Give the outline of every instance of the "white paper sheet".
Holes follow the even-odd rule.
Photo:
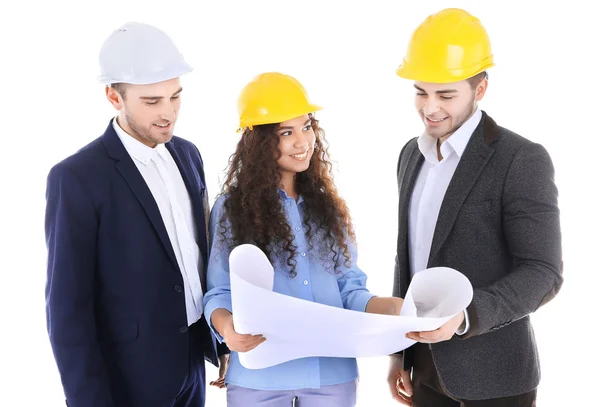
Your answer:
[[[263,252],[255,246],[246,244],[234,248],[230,255],[231,290],[234,326],[238,333],[263,334],[267,340],[252,351],[239,354],[240,364],[249,369],[265,368],[291,360],[311,356],[334,357],[365,357],[384,356],[403,350],[416,342],[405,338],[407,332],[435,330],[470,304],[473,292],[470,282],[464,275],[453,269],[440,267],[423,270],[415,275],[409,287],[400,316],[371,314],[338,308],[292,297],[273,292],[274,271],[272,266]]]

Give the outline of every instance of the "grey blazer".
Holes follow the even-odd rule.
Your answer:
[[[499,126],[484,111],[481,121],[471,137],[445,194],[434,233],[428,267],[444,266],[454,268],[468,277],[474,288],[474,298],[467,310],[471,328],[466,335],[430,346],[441,383],[450,394],[457,398],[473,400],[496,398],[525,393],[537,387],[540,379],[540,367],[533,329],[528,315],[555,297],[563,282],[562,271],[561,235],[553,163],[543,147]],[[399,194],[398,240],[393,294],[404,298],[410,281],[408,245],[408,207],[416,179],[424,159],[414,138],[405,145],[400,154],[397,170]],[[412,352],[410,348],[403,353],[405,370],[412,366]]]

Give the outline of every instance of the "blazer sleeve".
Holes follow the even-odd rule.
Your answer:
[[[470,322],[470,329],[462,338],[467,338],[501,328],[533,312],[556,296],[563,283],[563,270],[558,200],[558,192],[554,180],[554,169],[550,156],[541,145],[532,143],[520,148],[514,157],[505,181],[502,199],[503,231],[514,265],[507,275],[490,286],[474,290],[473,301],[467,309]]]
[[[81,182],[72,170],[65,166],[54,166],[48,175],[46,197],[45,230],[48,253],[46,299],[47,328],[51,345],[58,368],[67,402],[70,407],[113,407],[114,403],[110,391],[106,368],[99,348],[94,311],[94,290],[98,221],[94,207]]]
[[[210,228],[210,206],[208,196],[208,189],[206,189],[206,192],[203,197],[203,203],[204,215],[205,223],[203,232],[206,234],[208,243],[209,251],[212,249],[211,245]],[[199,162],[198,170],[201,178],[202,182],[206,185],[203,160],[200,152],[198,148],[194,145],[195,150],[198,156]],[[216,343],[217,356],[225,355],[230,353],[230,351],[226,344],[217,340]],[[210,327],[212,327],[209,320],[207,321]],[[205,274],[204,279],[208,278]]]

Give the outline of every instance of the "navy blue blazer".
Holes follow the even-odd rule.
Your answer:
[[[47,328],[68,404],[72,407],[161,406],[175,398],[188,374],[190,345],[182,277],[165,227],[154,199],[143,178],[115,132],[111,121],[103,135],[52,168],[47,180],[45,231],[48,250],[46,298]],[[206,228],[208,205],[202,159],[198,150],[192,143],[174,136],[166,145],[177,165],[190,195],[199,234],[198,243],[206,266],[208,251]],[[208,361],[218,366],[216,342],[203,317],[200,321],[201,340],[195,344]],[[206,293],[206,269],[201,274],[202,287]]]

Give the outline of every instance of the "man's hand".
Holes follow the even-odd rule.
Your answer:
[[[407,406],[411,406],[412,402],[411,398],[413,390],[410,375],[410,371],[404,370],[402,367],[402,355],[390,355],[390,362],[388,378],[387,379],[391,394],[394,399],[400,403]]]
[[[229,364],[229,360],[230,354],[224,354],[219,356],[219,377],[216,381],[212,381],[208,384],[220,388],[226,388],[225,382],[225,378],[226,374]]]
[[[410,332],[405,336],[409,339],[423,343],[437,343],[451,339],[463,322],[464,320],[464,312],[461,312],[455,316],[439,328],[433,331]]]

